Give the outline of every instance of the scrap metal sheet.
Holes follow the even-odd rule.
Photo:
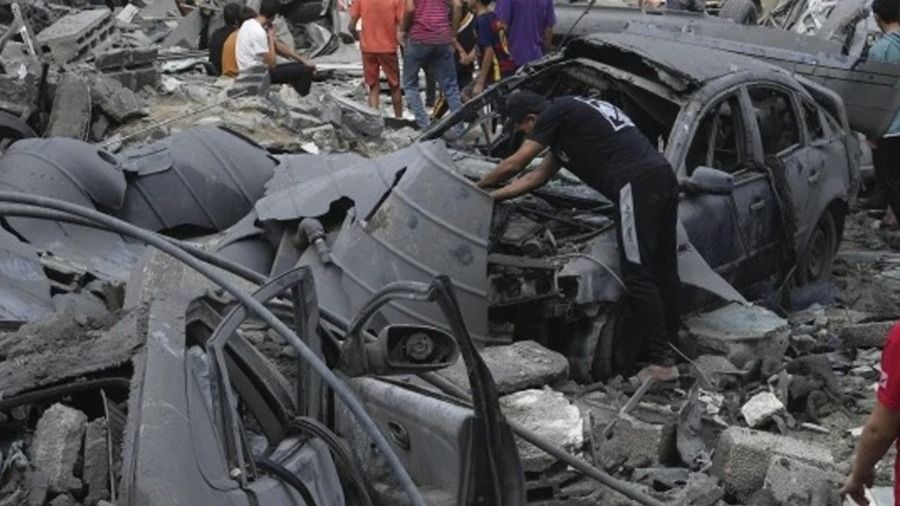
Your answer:
[[[5,230],[0,229],[0,320],[25,321],[32,321],[44,318],[53,311],[49,280],[42,269],[36,250]]]

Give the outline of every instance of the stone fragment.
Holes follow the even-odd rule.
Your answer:
[[[711,471],[722,483],[726,492],[744,498],[763,486],[770,459],[774,455],[785,456],[812,465],[824,467],[833,465],[834,460],[829,450],[825,447],[791,438],[739,427],[731,427],[720,433]]]
[[[681,506],[713,506],[719,504],[719,501],[723,499],[725,492],[718,484],[716,479],[704,473],[690,473],[687,482],[684,487],[674,492],[669,503]]]
[[[794,350],[801,354],[807,354],[812,352],[818,344],[815,338],[808,334],[790,335],[790,343]]]
[[[93,100],[105,115],[115,122],[120,124],[146,115],[142,102],[136,94],[116,80],[103,74],[95,76],[91,83],[91,93]]]
[[[161,75],[159,69],[154,66],[149,68],[129,69],[104,73],[104,75],[117,81],[125,87],[134,91],[138,91],[148,86],[155,86],[160,80]]]
[[[72,496],[68,494],[57,495],[51,502],[50,500],[49,506],[75,506],[78,504]]]
[[[700,381],[701,388],[712,390],[717,390],[727,384],[735,377],[740,375],[741,371],[736,368],[726,357],[718,355],[701,355],[695,359],[691,364],[691,376]]]
[[[45,472],[37,471],[33,471],[26,474],[26,487],[28,491],[27,500],[28,506],[43,506],[48,495],[49,489],[49,479]]]
[[[109,467],[107,441],[107,424],[105,419],[99,418],[87,424],[85,433],[84,446],[83,480],[88,490],[84,503],[91,506],[100,500],[109,498],[108,482],[109,474]]]
[[[324,124],[319,126],[302,130],[301,135],[310,139],[314,142],[323,153],[329,153],[340,149],[340,142],[335,129],[333,125],[328,124]]]
[[[568,401],[563,394],[548,388],[541,390],[534,389],[521,391],[500,398],[500,406],[505,416],[510,420],[518,423],[554,444],[563,448],[572,453],[576,453],[581,450],[584,440],[584,423],[579,409]],[[525,472],[540,472],[546,470],[556,462],[555,458],[518,437],[517,446]]]
[[[771,392],[760,392],[749,399],[741,408],[741,412],[746,422],[751,428],[755,428],[759,427],[772,418],[772,416],[782,413],[785,408],[784,404]]]
[[[234,80],[231,87],[226,92],[227,96],[232,98],[240,96],[244,97],[251,96],[267,96],[271,87],[271,81],[267,67],[262,66],[242,70]]]
[[[850,348],[879,348],[883,347],[885,339],[889,331],[896,323],[892,321],[878,322],[862,323],[843,327],[838,334],[839,337],[844,346]]]
[[[334,93],[327,93],[324,98],[324,102],[332,102],[340,108],[341,114],[339,124],[347,127],[356,134],[366,137],[379,137],[384,130],[385,124],[383,115],[376,109]]]
[[[74,466],[80,450],[87,418],[84,413],[58,403],[47,409],[37,423],[32,449],[34,466],[40,471],[46,473],[49,481],[50,490],[54,492],[63,493],[81,488],[82,484],[73,474]]]
[[[830,504],[837,504],[838,486],[842,480],[842,476],[831,471],[830,466],[817,467],[783,456],[773,456],[770,461],[764,482],[764,488],[772,492],[772,496],[780,504],[827,504],[825,503],[815,503],[812,499],[815,492],[822,489],[829,490],[834,502],[829,501]]]
[[[510,345],[485,347],[481,352],[481,356],[491,373],[501,395],[511,393],[529,388],[539,388],[546,385],[552,386],[568,380],[569,364],[565,357],[557,352],[548,349],[534,341],[521,341]],[[469,389],[469,384],[465,366],[462,360],[439,372],[460,388]]]
[[[52,110],[45,135],[49,137],[65,137],[80,140],[86,140],[90,127],[92,114],[91,99],[91,92],[86,82],[72,74],[66,74],[59,80],[54,94]]]
[[[701,314],[687,319],[685,324],[699,351],[725,355],[736,367],[742,367],[752,359],[769,357],[781,359],[789,344],[790,329],[787,320],[760,306],[749,306],[733,303],[711,312]]]
[[[309,115],[292,111],[288,111],[287,114],[280,118],[280,121],[282,125],[291,130],[298,132],[304,130],[303,129],[316,127],[321,125],[323,123],[318,119]]]
[[[98,69],[104,71],[117,70],[135,67],[142,67],[151,66],[155,64],[158,58],[158,48],[154,47],[140,48],[117,49],[95,53],[94,65]]]

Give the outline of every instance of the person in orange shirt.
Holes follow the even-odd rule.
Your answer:
[[[404,14],[404,0],[353,0],[350,10],[349,32],[359,39],[362,58],[365,84],[369,89],[368,104],[375,109],[379,109],[379,73],[382,69],[389,84],[395,118],[402,118],[402,99],[400,85],[399,65],[397,49],[403,38],[401,31],[401,24]],[[356,31],[357,23],[362,20],[361,35]]]
[[[233,30],[225,40],[222,47],[220,67],[222,71],[222,75],[233,78],[238,75],[238,68],[236,56],[236,45],[238,30]],[[242,7],[237,24],[238,27],[245,21],[256,17],[257,13],[252,8],[246,7]]]

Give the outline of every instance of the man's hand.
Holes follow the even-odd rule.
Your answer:
[[[477,96],[481,94],[484,90],[485,86],[484,83],[476,81],[473,86],[472,93],[472,97]]]
[[[841,496],[845,497],[849,496],[853,501],[862,506],[867,506],[869,502],[865,494],[865,489],[872,486],[874,482],[874,469],[869,469],[862,474],[855,471],[851,473],[840,492]]]

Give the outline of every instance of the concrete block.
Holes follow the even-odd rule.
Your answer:
[[[51,492],[63,493],[81,488],[82,484],[73,474],[75,463],[80,451],[87,418],[84,413],[58,403],[47,409],[37,423],[32,449],[34,467],[47,475]]]
[[[767,472],[764,481],[764,488],[770,491],[775,500],[780,504],[837,504],[838,494],[838,486],[842,481],[842,476],[831,471],[830,466],[817,467],[783,456],[774,456],[770,460]],[[834,502],[816,502],[812,500],[813,495],[818,493],[824,489],[827,495],[833,496]]]
[[[519,423],[544,438],[572,453],[577,453],[581,450],[584,440],[584,422],[579,409],[568,401],[563,394],[548,388],[541,390],[534,389],[521,391],[500,398],[501,410],[508,419]],[[525,472],[541,472],[552,466],[557,459],[518,437],[517,446],[522,462]]]
[[[229,97],[244,96],[267,96],[271,87],[271,79],[267,68],[263,66],[258,66],[240,72],[234,80],[232,85],[226,92]]]
[[[155,67],[134,69],[111,72],[106,72],[105,75],[119,82],[125,87],[131,90],[138,91],[148,86],[152,87],[159,83],[160,79],[160,74],[159,69]]]
[[[771,392],[760,392],[749,399],[741,408],[741,412],[746,422],[751,428],[755,428],[759,427],[776,415],[784,412],[785,408],[784,404]]]
[[[834,460],[829,450],[825,447],[791,438],[739,427],[730,427],[720,434],[712,466],[712,475],[719,479],[728,493],[744,498],[763,486],[770,459],[773,455],[784,456],[812,465],[824,467],[833,465]]]
[[[838,335],[843,345],[849,348],[882,348],[884,344],[887,334],[896,323],[893,321],[885,321],[883,322],[877,322],[863,323],[845,326],[839,331]]]
[[[75,506],[78,504],[72,496],[67,494],[63,494],[56,497],[51,501],[50,500],[49,506]]]
[[[103,113],[115,122],[120,124],[145,115],[143,104],[135,93],[124,86],[118,81],[106,75],[95,76],[91,83],[91,94],[94,101]]]
[[[648,467],[671,463],[678,460],[676,445],[676,425],[649,423],[627,415],[622,416],[615,424],[608,439],[604,439],[603,430],[612,418],[606,418],[595,410],[592,410],[593,418],[592,434],[596,452],[604,468],[611,469],[621,466],[631,468]]]
[[[303,129],[315,127],[321,125],[322,123],[319,119],[305,114],[292,111],[288,111],[287,114],[280,118],[279,121],[288,129],[298,132],[304,130]]]
[[[49,492],[49,479],[45,472],[38,471],[31,471],[26,476],[26,487],[28,491],[27,500],[28,506],[44,506]]]
[[[109,468],[107,440],[107,428],[106,419],[100,418],[88,423],[86,427],[84,442],[83,480],[88,490],[84,503],[88,505],[94,505],[97,501],[109,499]]]
[[[77,12],[63,17],[42,31],[37,36],[38,44],[45,53],[49,52],[53,59],[60,64],[67,63],[85,55],[89,51],[101,46],[115,32],[115,27],[110,9],[95,9]]]
[[[383,115],[377,110],[366,105],[333,93],[329,93],[324,96],[324,101],[332,102],[340,108],[341,112],[340,124],[349,128],[352,132],[365,137],[379,137],[384,130],[385,123]]]
[[[788,347],[790,330],[788,322],[774,313],[759,306],[745,306],[734,303],[713,311],[686,319],[685,324],[699,351],[725,355],[736,367],[741,367],[750,360],[765,357],[781,358]]]
[[[60,80],[57,85],[53,100],[53,105],[47,129],[45,133],[46,137],[65,137],[80,140],[86,140],[90,129],[92,109],[91,91],[85,81],[71,74],[65,74]]]
[[[140,67],[151,66],[155,64],[158,58],[158,48],[151,47],[149,48],[139,48],[117,49],[95,53],[95,67],[100,70],[105,71],[135,67]]]
[[[551,386],[564,382],[568,379],[569,365],[565,357],[559,353],[548,349],[533,341],[521,341],[510,345],[486,347],[481,352],[481,356],[491,373],[501,395],[511,393],[529,388],[539,388],[547,385]],[[453,366],[438,372],[462,389],[468,389],[469,385],[465,367],[461,360]]]

